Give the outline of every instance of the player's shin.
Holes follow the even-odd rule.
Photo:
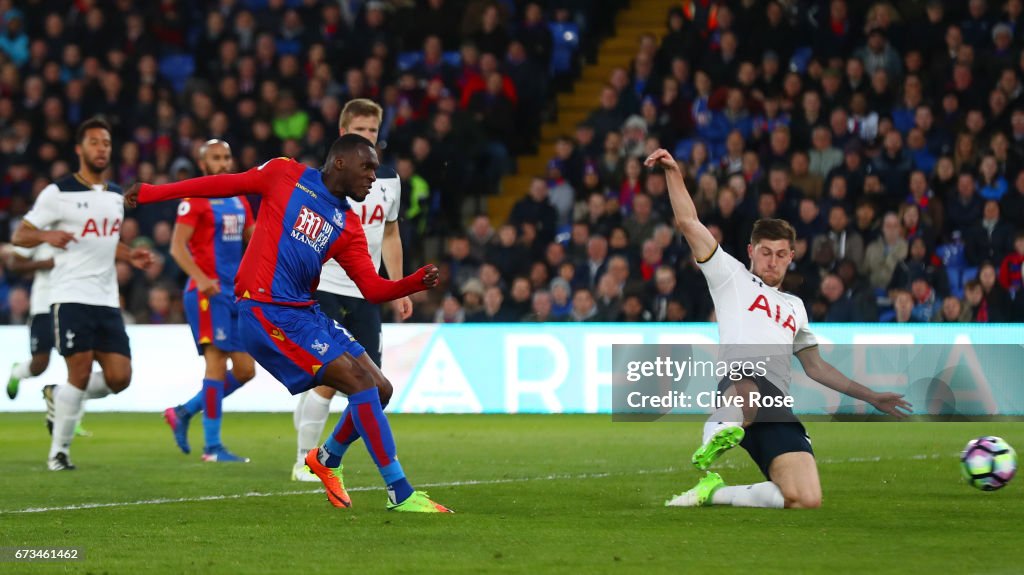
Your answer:
[[[91,374],[86,388],[84,393],[86,399],[98,399],[106,396],[112,393],[112,391],[107,384],[102,371],[98,371]]]
[[[775,483],[767,481],[751,485],[729,486],[722,487],[715,491],[712,497],[712,505],[730,505],[736,507],[783,508],[785,501],[781,492]]]
[[[328,418],[331,400],[323,397],[313,391],[306,391],[295,412],[295,423],[297,434],[297,462],[302,463],[307,453],[317,447]],[[345,451],[337,453],[339,462]],[[339,431],[336,428],[331,438]],[[332,469],[338,465],[331,465]]]
[[[49,458],[53,459],[59,453],[68,454],[75,427],[85,398],[85,392],[68,383],[60,386],[54,391],[54,425]]]
[[[206,447],[205,451],[210,452],[221,445],[221,407],[224,394],[225,382],[211,379],[204,379],[203,384],[204,401],[203,410],[203,419]]]
[[[329,468],[336,468],[341,465],[341,460],[348,448],[359,436],[359,432],[355,428],[355,422],[352,416],[352,406],[350,402],[346,407],[333,431],[324,443],[324,451],[328,456],[321,461]],[[314,392],[313,397],[324,399]],[[310,398],[307,402],[314,400]],[[323,425],[319,429],[323,430]]]
[[[396,448],[389,422],[382,409],[378,389],[372,388],[350,395],[348,411],[350,411],[356,431],[363,439],[372,458],[377,465],[387,487],[389,498],[393,504],[401,503],[414,493],[396,456]]]
[[[225,377],[224,397],[226,398],[236,391],[241,388],[243,384],[238,381],[238,380],[231,371],[227,371]]]

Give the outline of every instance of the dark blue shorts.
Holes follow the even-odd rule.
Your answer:
[[[47,313],[32,315],[30,322],[30,349],[31,355],[45,354],[49,355],[51,349],[55,348],[55,333],[53,327],[52,314]]]
[[[131,358],[129,340],[120,309],[111,307],[72,303],[59,303],[51,305],[51,313],[58,352],[63,356],[69,356],[81,352],[92,351],[115,353]]]
[[[322,291],[316,291],[315,297],[323,311],[332,319],[339,321],[364,347],[369,357],[378,367],[382,367],[382,325],[380,305],[372,303],[364,299],[350,296],[340,295]]]
[[[194,288],[185,291],[183,297],[184,312],[194,338],[198,353],[203,356],[203,346],[212,345],[225,352],[242,352],[243,348],[238,332],[238,310],[232,296],[223,292],[211,298]]]
[[[294,395],[320,385],[320,369],[347,352],[355,358],[366,352],[357,340],[339,323],[327,317],[317,306],[295,307],[260,303],[249,300],[243,300],[238,303],[240,337],[245,349],[257,362],[286,387]]]
[[[789,407],[780,407],[758,408],[758,413],[754,423],[746,428],[744,438],[740,444],[748,453],[768,480],[771,480],[769,469],[773,460],[781,454],[793,452],[806,452],[813,455],[810,440],[803,425]],[[754,382],[763,396],[785,396],[781,390],[764,377],[757,376],[747,379]],[[719,385],[719,391],[724,393],[732,381],[724,378]]]

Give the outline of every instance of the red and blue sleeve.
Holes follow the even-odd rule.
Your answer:
[[[140,189],[137,202],[141,204],[188,197],[219,198],[230,197],[253,193],[264,196],[272,192],[280,177],[286,174],[288,169],[298,164],[287,158],[276,158],[240,174],[226,174],[201,177],[168,184],[158,185],[143,184]]]
[[[346,226],[336,243],[333,256],[353,281],[367,301],[377,304],[398,299],[429,288],[422,281],[427,269],[423,268],[397,281],[391,281],[380,277],[371,260],[362,226],[357,217],[350,211],[346,220]]]

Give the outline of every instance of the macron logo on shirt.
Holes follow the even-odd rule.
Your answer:
[[[324,252],[334,228],[321,215],[303,205],[291,232],[291,237],[308,245],[319,253]]]

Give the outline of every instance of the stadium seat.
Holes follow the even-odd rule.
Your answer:
[[[397,66],[400,71],[409,71],[423,61],[423,55],[421,51],[406,51],[398,54],[397,61]]]
[[[694,138],[685,138],[678,141],[673,151],[674,157],[688,162],[691,156],[692,150],[698,140]]]
[[[193,57],[187,54],[174,54],[162,57],[159,63],[159,72],[172,86],[176,93],[180,93],[184,89],[186,81],[192,76],[195,66]]]
[[[461,52],[457,51],[447,51],[442,54],[442,59],[446,64],[455,68],[461,68],[462,63]]]

